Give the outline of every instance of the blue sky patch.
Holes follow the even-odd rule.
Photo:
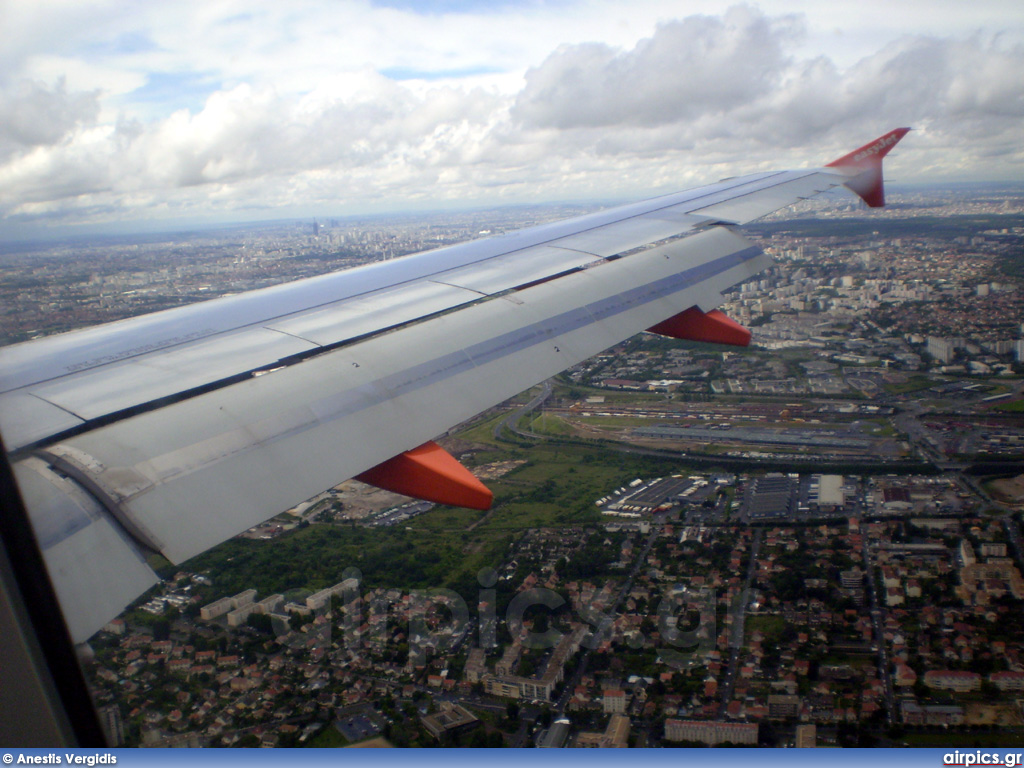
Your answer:
[[[190,72],[152,72],[147,74],[147,83],[126,95],[127,101],[152,105],[164,105],[168,111],[187,108],[194,112],[200,111],[209,95],[222,87],[221,82],[209,74]]]
[[[122,33],[111,40],[90,43],[84,47],[90,53],[112,55],[131,55],[159,50],[159,46],[146,33],[135,31]]]
[[[391,67],[380,70],[380,74],[392,80],[398,81],[411,80],[438,80],[452,78],[461,78],[474,76],[500,73],[505,70],[495,67],[480,66],[454,69],[436,70],[421,70],[408,67]]]
[[[372,0],[372,4],[377,7],[382,7],[415,13],[421,15],[435,15],[469,13],[478,14],[488,14],[508,8],[522,7],[524,3],[520,0]],[[537,2],[524,5],[549,5],[553,3]],[[563,4],[556,1],[555,5]]]

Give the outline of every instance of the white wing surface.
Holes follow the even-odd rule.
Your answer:
[[[825,168],[755,174],[582,217],[15,346],[0,350],[0,427],[72,635],[77,642],[86,639],[158,579],[145,560],[153,552],[179,563],[347,478],[361,475],[421,446],[460,422],[645,329],[691,310],[683,322],[691,338],[717,339],[700,322],[715,322],[722,292],[764,270],[770,259],[733,228],[827,189],[846,184],[872,204],[881,203],[881,158],[907,130],[898,129]]]

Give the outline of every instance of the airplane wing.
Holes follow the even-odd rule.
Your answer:
[[[724,292],[768,267],[770,259],[734,228],[819,192],[845,184],[874,206],[883,204],[881,159],[910,129],[899,128],[822,168],[755,174],[555,223],[0,349],[0,430],[74,641],[84,641],[158,580],[146,559],[156,552],[177,564],[352,476],[430,500],[486,508],[491,494],[431,441],[453,426],[645,329],[679,337],[745,344],[750,334],[716,310]]]

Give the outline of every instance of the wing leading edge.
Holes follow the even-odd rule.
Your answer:
[[[725,291],[765,269],[771,260],[733,228],[834,186],[847,185],[872,205],[882,204],[881,160],[908,129],[897,129],[822,168],[757,174],[540,227],[0,350],[0,422],[50,572],[74,639],[85,640],[158,579],[145,561],[154,552],[178,563],[352,476],[421,497],[484,508],[490,493],[429,441],[456,424],[645,329],[679,337],[744,345],[750,334],[716,310]]]

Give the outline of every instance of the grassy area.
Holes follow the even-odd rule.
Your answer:
[[[541,412],[535,415],[528,423],[524,421],[520,422],[520,427],[536,434],[559,436],[566,436],[574,434],[574,430],[562,417]]]
[[[786,622],[784,618],[780,616],[762,616],[754,615],[746,618],[745,623],[746,641],[749,645],[750,638],[754,632],[760,632],[764,637],[764,642],[769,645],[777,643],[781,636],[786,626]]]
[[[497,565],[503,558],[511,537],[528,528],[595,524],[600,518],[594,501],[637,477],[663,476],[683,469],[682,465],[641,457],[628,457],[583,446],[540,443],[527,449],[487,451],[476,458],[493,461],[519,457],[529,460],[505,476],[489,483],[496,496],[493,510],[486,512],[440,506],[399,526],[370,529],[354,525],[314,525],[287,533],[273,540],[233,539],[194,559],[186,568],[211,574],[219,596],[255,587],[262,596],[296,589],[317,590],[339,582],[346,568],[357,567],[363,576],[363,589],[382,587],[415,588],[457,586],[471,581],[480,568]],[[462,435],[483,430],[489,436],[490,427],[485,420]]]
[[[339,583],[347,568],[356,568],[362,573],[364,590],[379,587],[421,588],[449,586],[471,579],[480,568],[492,565],[503,557],[505,543],[493,536],[483,536],[471,542],[465,536],[465,527],[430,529],[431,514],[444,523],[455,523],[448,508],[440,508],[415,520],[423,528],[412,531],[406,526],[371,529],[353,526],[315,525],[286,534],[271,541],[232,539],[190,561],[185,567],[196,572],[209,573],[220,594],[232,594],[254,587],[262,596],[296,589],[317,590]]]
[[[893,437],[899,434],[886,419],[875,419],[862,423],[862,429],[866,434],[877,437]]]
[[[562,510],[558,505],[552,504],[524,503],[512,503],[505,506],[496,514],[478,529],[482,533],[493,531],[523,530],[531,528],[546,527],[556,527],[565,522],[559,519],[562,515]]]
[[[305,746],[313,748],[336,748],[348,746],[349,742],[344,737],[332,724],[325,727],[317,734],[306,742]]]
[[[503,443],[494,438],[494,427],[508,415],[505,411],[500,411],[484,418],[467,429],[459,433],[459,437],[472,442],[498,446],[503,446]]]
[[[1024,413],[1024,400],[1018,400],[998,404],[994,408],[995,410],[1012,413]]]
[[[408,523],[406,527],[416,530],[432,531],[439,532],[450,530],[458,530],[463,531],[486,514],[485,512],[463,508],[439,507],[427,514],[419,516]]]
[[[571,394],[582,400],[588,397],[604,397],[604,405],[615,404],[642,404],[654,402],[664,402],[666,398],[664,394],[651,392],[611,390],[580,385],[565,388],[559,387],[557,391],[558,396],[567,397]],[[598,403],[593,407],[598,407],[602,404]]]
[[[914,376],[906,382],[899,384],[883,384],[885,391],[891,394],[906,394],[928,389],[936,383],[928,377],[920,376]]]
[[[584,444],[563,444],[553,441],[513,447],[493,441],[492,427],[505,414],[494,414],[471,426],[458,436],[486,447],[474,456],[474,464],[514,459],[526,461],[501,478],[488,482],[495,494],[495,506],[488,512],[439,506],[400,525],[370,529],[353,524],[316,524],[296,529],[271,540],[233,539],[191,560],[184,568],[209,575],[216,586],[210,589],[209,600],[255,588],[261,596],[278,593],[311,592],[340,582],[349,567],[361,571],[363,591],[381,587],[408,589],[444,587],[460,592],[476,589],[476,575],[482,567],[495,567],[502,562],[512,541],[526,528],[594,525],[602,519],[593,502],[638,477],[647,478],[685,472],[687,467],[681,461],[623,454]]]

